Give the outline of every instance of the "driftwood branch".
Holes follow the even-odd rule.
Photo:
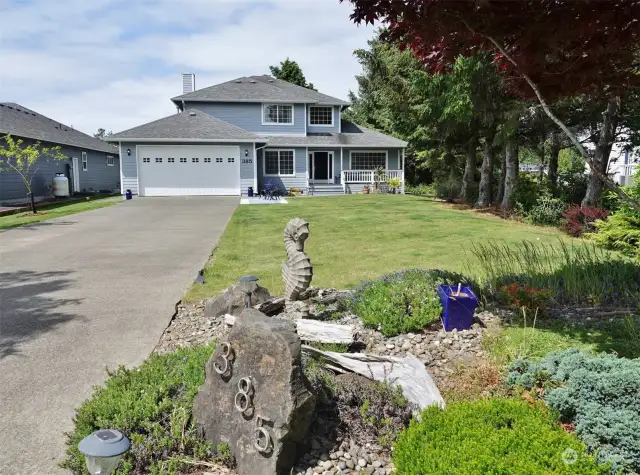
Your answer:
[[[433,404],[445,408],[445,403],[437,387],[422,362],[411,354],[403,358],[388,356],[380,356],[361,353],[339,353],[323,351],[309,346],[302,346],[303,351],[315,357],[322,357],[327,367],[340,369],[355,373],[376,381],[385,382],[391,385],[396,385],[401,387],[404,396],[421,410]]]

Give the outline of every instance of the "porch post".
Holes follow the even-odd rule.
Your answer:
[[[401,167],[402,173],[401,190],[401,194],[405,194],[405,153],[406,149],[404,147],[402,150],[402,169]]]
[[[309,151],[307,146],[305,149],[306,176],[307,182],[307,194],[310,187],[310,174],[309,165],[310,161],[309,156]]]
[[[344,175],[344,170],[343,151],[343,147],[340,147],[340,154],[341,172],[341,181],[343,181]]]

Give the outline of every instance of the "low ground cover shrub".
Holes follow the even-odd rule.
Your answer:
[[[409,428],[401,433],[395,446],[393,459],[398,475],[432,475],[529,474],[608,474],[608,468],[597,464],[593,457],[586,453],[584,444],[573,435],[566,432],[556,423],[556,415],[540,403],[530,404],[521,400],[496,398],[491,400],[450,404],[445,411],[433,406],[425,410],[420,421],[414,419]]]
[[[530,310],[537,311],[535,310],[545,311],[553,294],[550,290],[538,289],[529,287],[515,283],[510,284],[503,286],[499,289],[500,296],[504,303],[516,309],[524,308]]]
[[[129,437],[133,447],[124,457],[117,474],[175,474],[188,467],[176,458],[207,460],[211,461],[216,455],[210,444],[198,438],[191,420],[191,410],[197,389],[204,381],[204,366],[214,350],[212,345],[174,352],[170,354],[151,357],[138,368],[128,369],[121,367],[110,374],[104,386],[97,389],[93,395],[78,408],[74,421],[74,428],[67,436],[67,458],[61,465],[75,474],[86,474],[84,457],[77,451],[77,445],[80,440],[99,428],[116,428]]]
[[[615,470],[622,470],[627,473],[635,473],[640,470],[640,385],[640,359],[628,359],[606,354],[595,355],[575,349],[552,353],[539,363],[528,360],[516,360],[511,364],[507,384],[531,389],[537,387],[544,388],[543,397],[549,407],[558,412],[563,421],[574,425],[576,434],[585,442],[589,450],[597,454],[598,460],[611,463]]]
[[[433,184],[420,184],[418,185],[405,185],[405,193],[410,194],[428,196],[435,196],[436,194],[435,188]]]
[[[357,289],[352,298],[350,304],[352,311],[361,318],[367,327],[377,329],[387,336],[392,336],[402,333],[418,331],[439,319],[442,309],[436,290],[438,285],[445,284],[469,284],[468,279],[461,275],[438,270],[412,269],[388,274],[378,280],[365,282]]]
[[[539,289],[551,292],[553,296],[552,303],[563,304],[611,305],[636,307],[640,301],[640,265],[628,259],[605,250],[595,245],[569,245],[562,241],[554,245],[537,244],[524,240],[521,244],[513,246],[498,242],[478,243],[472,244],[467,259],[467,267],[472,275],[476,276],[485,295],[498,297],[500,290],[505,286],[516,284],[526,289]]]
[[[563,214],[565,220],[564,229],[567,233],[575,237],[579,237],[586,233],[593,232],[596,228],[594,223],[598,220],[604,220],[609,216],[610,212],[597,207],[591,207],[574,205],[568,208]]]

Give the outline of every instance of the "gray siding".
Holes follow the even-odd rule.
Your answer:
[[[255,179],[254,168],[256,166],[254,154],[254,143],[248,143],[246,144],[240,144],[240,174],[241,196],[247,196],[249,187],[254,187],[254,192],[258,192]],[[248,151],[248,156],[245,156],[245,151]]]
[[[73,192],[72,157],[78,157],[80,189],[74,191],[93,191],[118,189],[120,180],[117,150],[112,154],[115,160],[114,167],[107,167],[106,162],[107,153],[90,150],[86,150],[88,158],[88,168],[87,172],[82,172],[82,149],[65,146],[61,148],[61,153],[70,158],[61,160],[42,159],[37,163],[38,170],[31,181],[35,197],[50,197],[52,181],[56,173],[64,173],[69,180],[70,191]],[[15,172],[0,172],[0,202],[26,199],[27,191],[21,176]],[[33,143],[25,138],[26,143]]]
[[[123,195],[129,188],[133,194],[138,194],[138,190],[136,154],[136,144],[130,143],[123,143],[120,150],[121,152],[120,158],[121,162],[122,190]],[[130,150],[131,154],[129,156],[126,150]]]
[[[294,104],[294,125],[262,125],[262,104],[258,103],[216,103],[188,102],[184,105],[186,109],[195,108],[207,113],[214,117],[242,128],[250,132],[268,134],[304,134],[306,117],[304,104]]]
[[[307,133],[324,133],[322,132],[331,133],[338,133],[340,130],[340,106],[333,106],[333,127],[323,126],[319,126],[307,125]],[[309,124],[309,112],[311,105],[307,105],[307,124]]]
[[[293,148],[295,159],[295,172],[296,176],[286,177],[282,177],[264,176],[263,151],[273,149],[269,148],[258,150],[258,172],[259,190],[262,190],[267,182],[271,182],[277,185],[283,192],[292,187],[303,189],[306,195],[308,187],[307,170],[307,157],[306,148],[301,147]],[[291,149],[291,147],[276,147],[279,149]]]

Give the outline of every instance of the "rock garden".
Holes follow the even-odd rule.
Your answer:
[[[63,466],[78,474],[86,472],[76,443],[91,432],[108,426],[119,429],[133,442],[116,473],[127,474],[376,474],[442,474],[520,473],[581,474],[639,473],[640,467],[640,377],[640,320],[637,312],[640,293],[640,269],[632,262],[590,247],[520,245],[508,248],[497,245],[475,245],[466,275],[434,269],[409,269],[390,273],[350,290],[311,287],[311,270],[303,246],[309,230],[300,221],[294,227],[283,270],[286,294],[275,296],[258,284],[236,283],[217,296],[195,303],[181,303],[149,360],[138,369],[119,369],[77,412],[74,431],[68,434],[69,454]],[[467,325],[445,331],[441,286],[452,286],[449,300],[471,290],[480,302]]]

